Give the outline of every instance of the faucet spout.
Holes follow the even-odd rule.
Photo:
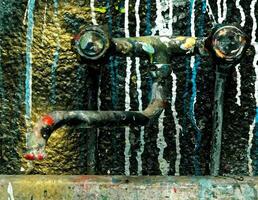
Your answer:
[[[37,122],[29,136],[27,147],[27,153],[23,156],[28,160],[43,160],[46,156],[45,151],[45,147],[48,140],[52,133],[59,128],[65,126],[71,126],[75,127],[78,126],[87,128],[108,127],[142,126],[147,125],[151,121],[158,118],[164,108],[166,104],[166,94],[164,84],[164,77],[170,75],[170,65],[165,64],[162,66],[158,66],[158,70],[151,74],[154,80],[152,88],[152,99],[150,103],[145,110],[141,111],[84,111],[80,110],[72,111],[54,111],[45,115]]]

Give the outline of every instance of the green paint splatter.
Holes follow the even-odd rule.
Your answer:
[[[119,11],[121,13],[125,13],[125,8],[123,7],[120,8],[119,6],[115,6],[115,9]]]
[[[107,8],[103,7],[97,7],[99,8],[94,8],[94,11],[97,12],[102,13],[106,13],[107,12]]]

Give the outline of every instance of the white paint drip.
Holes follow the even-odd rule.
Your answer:
[[[196,1],[194,0],[193,3],[193,5],[191,15],[191,36],[194,37],[195,37],[195,5]],[[192,70],[194,69],[195,61],[195,56],[191,56],[190,65],[190,66]],[[195,108],[194,110],[196,101],[196,96],[194,97],[193,106],[193,113],[195,112]],[[193,118],[195,124],[196,124],[196,120],[194,116],[194,120]]]
[[[140,58],[136,56],[135,60],[136,76],[137,80],[136,85],[137,83],[138,102],[138,110],[141,111],[142,111],[143,108],[142,103],[142,97],[141,82],[140,63]],[[142,175],[142,159],[141,157],[144,150],[145,141],[144,140],[144,136],[145,132],[144,131],[144,127],[141,127],[140,130],[140,147],[137,153],[136,159],[138,163],[137,169],[137,173],[138,175]],[[140,35],[140,17],[139,12],[140,0],[137,0],[135,4],[135,9],[136,27],[136,37],[139,37]]]
[[[159,35],[166,36],[171,36],[173,31],[172,27],[173,17],[173,5],[171,0],[156,0],[156,19],[155,21],[156,25],[152,30],[152,35],[155,35],[158,30],[159,34]],[[158,162],[159,160],[159,167],[162,175],[167,175],[169,170],[169,163],[163,158],[164,150],[167,146],[167,144],[165,140],[163,132],[164,130],[163,117],[164,119],[164,111],[163,111],[159,118],[158,123],[158,129],[159,129],[157,141],[157,146],[159,149]],[[169,17],[167,20],[162,14],[162,12],[166,12],[169,11]]]
[[[239,24],[243,27],[244,27],[246,18],[244,11],[244,10],[240,4],[240,0],[236,0],[236,5],[237,9],[239,9],[241,17],[241,24]]]
[[[174,124],[175,124],[176,132],[175,138],[176,140],[176,153],[175,170],[175,175],[177,176],[181,175],[180,174],[179,168],[181,160],[180,145],[180,133],[182,129],[182,127],[179,123],[179,120],[177,116],[178,114],[176,110],[175,103],[176,103],[177,91],[177,79],[176,74],[172,71],[171,75],[172,77],[172,93],[171,108],[173,116]]]
[[[12,184],[9,182],[7,190],[8,196],[8,200],[14,200],[14,196]]]
[[[218,23],[222,23],[223,18],[222,17],[222,11],[221,4],[221,0],[217,0],[217,4],[218,16]]]
[[[164,137],[164,126],[163,121],[165,116],[164,112],[166,111],[163,111],[160,116],[158,122],[158,126],[159,130],[157,140],[157,146],[159,149],[158,162],[159,160],[159,166],[161,173],[163,176],[167,176],[168,175],[169,167],[169,163],[165,160],[163,156],[164,152],[164,150],[167,146],[167,144]]]
[[[250,15],[253,21],[253,23],[251,35],[251,44],[254,46],[255,50],[255,55],[253,61],[253,66],[255,69],[256,80],[255,81],[255,92],[256,108],[257,110],[258,104],[258,43],[256,43],[256,37],[257,23],[255,15],[255,6],[257,2],[257,0],[252,0],[251,4],[250,5]],[[250,126],[249,137],[247,153],[248,161],[248,167],[249,175],[252,176],[253,174],[252,165],[251,152],[253,135],[253,131],[255,127],[256,118],[255,116],[254,122]]]
[[[132,61],[130,57],[128,57],[126,58],[127,64],[126,72],[125,85],[125,111],[129,111],[130,109],[130,85],[131,69]],[[130,151],[131,147],[130,142],[130,128],[128,127],[126,127],[125,132],[125,153],[124,151],[125,159],[125,175],[128,176],[130,175],[130,158],[131,156]]]
[[[41,39],[41,45],[43,45],[43,39],[45,34],[46,22],[47,7],[47,0],[46,1],[46,2],[44,10],[43,21],[43,25]]]
[[[241,106],[241,98],[240,100],[241,92],[241,74],[239,70],[240,64],[237,64],[235,67],[236,72],[237,84],[237,93],[235,97],[236,98],[236,102],[235,103],[239,106]]]
[[[138,102],[139,103],[138,108],[139,111],[142,111],[143,107],[142,104],[142,97],[141,82],[140,65],[140,59],[137,57],[135,61],[136,61],[136,70],[137,84]],[[140,130],[140,148],[137,152],[137,156],[136,159],[138,163],[138,169],[137,171],[138,175],[142,175],[142,160],[141,156],[144,150],[145,141],[144,140],[144,127],[141,127]]]
[[[226,18],[227,14],[227,0],[223,0],[223,13],[222,11],[221,2],[222,0],[217,0],[218,16],[218,23],[222,23]]]
[[[257,0],[252,0],[250,7],[251,11],[250,15],[251,15],[253,21],[252,34],[251,32],[252,37],[251,40],[251,44],[254,46],[255,50],[255,54],[253,62],[253,66],[255,69],[256,78],[255,85],[255,95],[256,103],[256,107],[258,107],[258,43],[256,41],[256,37],[257,23],[255,15],[255,6],[257,2]]]
[[[130,176],[130,159],[131,155],[130,151],[131,147],[130,142],[130,129],[131,128],[127,127],[125,129],[125,149],[124,153],[125,157],[125,174],[126,176]]]
[[[226,20],[227,14],[227,0],[223,0],[223,9],[222,22]]]
[[[191,22],[190,20],[191,26],[191,36],[194,37],[195,37],[195,0],[191,3],[193,3],[193,6],[191,12]]]
[[[27,22],[26,18],[27,19],[28,8],[28,4],[27,6],[24,14],[23,23],[23,25],[26,25],[26,20]],[[29,1],[28,2],[29,4]]]
[[[129,111],[130,109],[130,87],[131,69],[132,61],[130,57],[127,57],[126,60],[127,65],[126,69],[125,88],[125,111]],[[131,156],[130,151],[131,147],[130,142],[130,128],[126,127],[125,130],[125,149],[124,153],[125,157],[125,175],[128,176],[130,175],[130,158]],[[125,18],[124,23],[125,37],[130,37],[129,28],[129,20],[128,22],[129,16],[129,0],[125,0]]]
[[[135,4],[135,11],[136,25],[136,37],[139,37],[140,35],[140,19],[139,12],[140,0],[137,0]]]
[[[213,21],[213,25],[215,25],[217,23],[214,15],[211,7],[209,3],[209,0],[206,0],[206,6],[207,4],[206,9],[211,20],[212,18]]]
[[[169,6],[169,20],[168,24],[169,34],[172,35],[173,35],[173,0],[171,0],[168,2]]]
[[[92,24],[94,25],[98,25],[97,21],[96,20],[95,5],[95,0],[90,0],[91,15],[92,19]]]
[[[248,142],[247,154],[248,164],[248,168],[249,176],[253,176],[253,172],[252,161],[251,156],[252,142],[254,134],[253,132],[255,127],[255,117],[253,121],[254,122],[250,125],[249,134],[248,132],[249,137]]]

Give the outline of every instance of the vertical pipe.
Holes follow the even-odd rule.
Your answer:
[[[218,68],[216,72],[215,89],[214,99],[213,118],[213,133],[211,155],[210,172],[212,176],[217,176],[219,173],[220,166],[221,146],[222,131],[223,117],[223,111],[224,91],[226,79],[227,74],[218,71]]]
[[[100,110],[101,102],[100,96],[101,92],[100,84],[101,78],[101,72],[98,76],[98,72],[91,68],[90,68],[88,72],[89,91],[88,92],[88,110]],[[99,133],[99,129],[93,128],[87,130],[88,137],[87,144],[87,174],[91,174],[89,175],[95,174],[96,170],[96,160],[97,140],[97,136]],[[95,7],[95,0],[90,0],[91,16],[93,25],[98,25],[96,18]]]
[[[88,74],[88,78],[87,80],[89,85],[88,93],[87,98],[88,96],[88,105],[87,109],[90,110],[97,110],[99,105],[98,106],[98,101],[95,100],[98,99],[99,87],[99,81],[100,79],[97,71],[94,70],[96,69],[90,68],[89,67]],[[97,132],[95,128],[93,128],[87,130],[88,137],[87,140],[87,174],[90,175],[95,174],[96,168],[96,160],[97,136]]]

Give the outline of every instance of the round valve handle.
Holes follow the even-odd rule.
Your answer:
[[[177,37],[173,36],[168,37],[166,36],[147,36],[128,38],[110,38],[108,34],[102,29],[96,26],[91,26],[84,29],[75,39],[75,46],[80,56],[90,60],[96,60],[104,56],[111,45],[111,43],[116,47],[116,51],[126,54],[132,53],[138,55],[142,52],[152,53],[158,57],[161,55],[165,56],[178,55],[185,55],[200,54],[203,56],[211,55],[219,62],[224,62],[228,63],[236,61],[242,57],[245,51],[247,44],[247,36],[239,27],[232,25],[221,25],[214,28],[209,36],[205,38],[201,38],[178,36]]]

